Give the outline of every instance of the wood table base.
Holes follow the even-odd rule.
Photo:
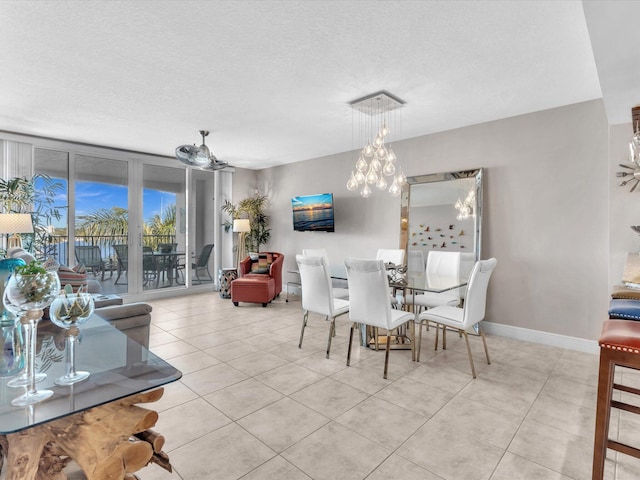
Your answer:
[[[4,461],[7,469],[6,480],[67,480],[63,469],[72,459],[82,468],[88,480],[127,479],[135,478],[132,474],[152,462],[171,471],[168,455],[161,451],[165,439],[158,433],[150,429],[157,423],[158,415],[155,411],[140,407],[135,404],[154,402],[161,398],[164,390],[160,389],[138,394],[78,413],[7,435],[0,435],[0,470]]]

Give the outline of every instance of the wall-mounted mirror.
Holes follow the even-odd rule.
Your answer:
[[[421,257],[425,262],[430,251],[461,251],[472,262],[480,258],[481,249],[482,199],[482,168],[466,171],[452,172],[408,177],[401,196],[401,230],[400,247],[406,250],[407,265],[411,269],[416,269]]]

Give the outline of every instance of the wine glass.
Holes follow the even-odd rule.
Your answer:
[[[25,327],[25,349],[32,366],[29,377],[26,393],[12,400],[11,405],[22,407],[35,404],[47,399],[53,395],[53,390],[37,390],[35,378],[35,363],[37,326],[43,314],[43,308],[50,305],[60,289],[60,282],[56,271],[47,271],[43,273],[23,274],[14,272],[9,279],[4,294],[11,304],[17,306],[21,314],[19,318],[20,323]]]
[[[84,380],[89,377],[90,373],[86,371],[76,371],[75,366],[75,347],[79,330],[78,326],[86,322],[94,311],[94,303],[93,296],[89,293],[80,291],[70,294],[65,292],[57,297],[50,306],[50,320],[57,326],[66,330],[67,354],[66,371],[65,375],[55,380],[55,383],[59,385],[70,385]]]

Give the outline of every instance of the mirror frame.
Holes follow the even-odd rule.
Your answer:
[[[476,213],[474,223],[474,256],[476,261],[481,258],[481,234],[483,203],[483,193],[482,189],[483,171],[481,167],[477,169],[467,170],[455,172],[448,172],[407,177],[407,181],[402,188],[401,197],[400,247],[405,250],[405,257],[407,259],[409,243],[409,229],[410,221],[409,216],[410,196],[411,186],[467,178],[475,178],[476,202]]]

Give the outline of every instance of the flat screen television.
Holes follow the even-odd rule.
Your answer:
[[[293,197],[291,200],[293,213],[293,223],[294,231],[334,232],[334,218],[333,193],[325,193],[323,194],[309,195]]]

